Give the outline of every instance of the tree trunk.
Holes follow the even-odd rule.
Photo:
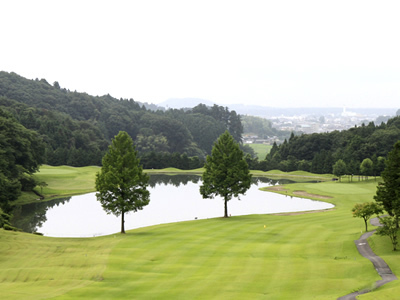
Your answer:
[[[125,234],[124,223],[124,212],[122,212],[121,217],[121,234]]]
[[[227,203],[228,201],[225,197],[224,204],[224,217],[227,218],[228,216]]]

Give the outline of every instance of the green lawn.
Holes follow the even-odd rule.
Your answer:
[[[260,144],[246,144],[248,145],[254,150],[257,155],[258,159],[260,160],[264,160],[267,154],[268,154],[272,147],[272,145]]]
[[[37,182],[44,182],[48,185],[42,188],[36,187],[37,191],[45,196],[45,200],[49,200],[62,197],[87,193],[95,191],[95,175],[101,168],[96,166],[80,167],[61,166],[53,167],[55,166],[41,165],[39,172],[35,173],[34,177]],[[29,193],[23,192],[21,197],[17,200],[16,204],[35,202],[38,196],[33,193]]]
[[[359,255],[353,241],[358,239],[364,227],[363,219],[352,218],[351,209],[356,202],[371,201],[376,189],[376,182],[372,180],[360,182],[343,182],[297,183],[284,186],[286,190],[281,192],[290,195],[297,191],[305,191],[314,195],[332,196],[327,201],[337,205],[333,210],[316,213],[277,215],[255,215],[192,221],[153,226],[129,231],[126,235],[115,234],[104,237],[81,239],[51,238],[0,230],[0,286],[3,299],[40,299],[54,297],[65,299],[85,298],[92,299],[334,299],[356,290],[371,286],[373,282],[380,279],[370,262]],[[398,253],[392,253],[389,238],[373,236],[371,240],[372,246],[378,255],[382,255],[389,264],[395,274],[400,274],[400,264]],[[360,296],[360,299],[391,299],[391,295],[400,295],[400,282],[392,282],[369,294]]]

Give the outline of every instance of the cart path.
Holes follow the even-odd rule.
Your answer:
[[[355,241],[356,246],[360,254],[371,261],[379,275],[381,276],[382,280],[376,281],[374,286],[377,288],[387,283],[398,279],[392,272],[390,268],[383,259],[375,254],[370,247],[367,240],[376,230],[373,230],[362,235],[359,239]],[[338,298],[338,300],[351,300],[356,299],[356,296],[367,293],[371,291],[369,288],[364,290],[358,291]],[[374,218],[369,222],[375,226],[381,226],[378,218]]]

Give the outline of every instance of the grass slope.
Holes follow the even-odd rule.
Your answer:
[[[58,296],[57,299],[95,298],[104,299],[169,299],[173,298],[188,299],[294,299],[333,299],[359,289],[371,286],[372,282],[380,279],[371,263],[358,254],[353,241],[359,238],[364,225],[361,219],[352,218],[350,210],[356,202],[371,201],[376,189],[376,181],[346,183],[332,182],[289,184],[283,192],[289,195],[296,191],[306,191],[311,194],[333,196],[327,201],[336,204],[335,209],[318,213],[303,214],[238,216],[226,219],[222,218],[159,225],[129,231],[126,235],[117,234],[104,237],[83,239],[71,239],[51,238],[19,233],[0,231],[0,286],[4,299],[40,299]],[[395,274],[399,274],[398,254],[391,252],[388,239],[373,236],[372,241],[377,254],[382,253]],[[395,281],[360,299],[376,299],[377,295],[389,297],[400,293],[400,284]]]
[[[251,147],[255,152],[256,153],[259,160],[264,160],[266,156],[270,151],[272,147],[272,145],[261,144],[257,144],[253,143],[254,144],[245,144]]]
[[[36,190],[40,193],[45,196],[45,200],[49,200],[62,197],[87,193],[95,191],[95,175],[101,168],[96,166],[81,167],[59,166],[56,167],[47,165],[41,165],[39,172],[35,173],[34,177],[37,182],[45,182],[48,186],[41,188],[36,186]],[[37,201],[38,196],[32,193],[23,192],[21,197],[16,202],[16,204],[23,204]]]

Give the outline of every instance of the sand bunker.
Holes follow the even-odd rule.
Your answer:
[[[293,194],[296,195],[306,197],[310,197],[320,199],[330,199],[333,197],[327,196],[323,196],[321,195],[308,193],[304,191],[298,190],[300,191],[294,191]]]

